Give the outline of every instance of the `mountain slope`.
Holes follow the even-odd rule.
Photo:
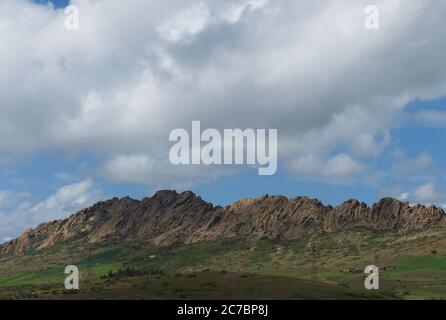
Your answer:
[[[174,191],[159,191],[153,197],[135,200],[129,198],[113,199],[98,203],[75,214],[66,219],[42,224],[36,228],[28,230],[19,237],[0,246],[0,255],[10,255],[24,253],[30,250],[41,250],[68,241],[85,240],[91,243],[110,243],[122,240],[147,240],[159,246],[165,246],[177,243],[195,243],[200,241],[243,236],[254,238],[268,237],[274,239],[294,239],[311,233],[332,232],[357,227],[365,227],[377,230],[397,230],[402,232],[445,225],[445,214],[443,210],[434,206],[417,205],[412,207],[408,204],[387,197],[370,207],[355,200],[350,200],[336,207],[326,206],[319,201],[305,197],[288,198],[280,196],[264,196],[254,199],[244,199],[224,208],[207,203],[190,191],[179,194]]]

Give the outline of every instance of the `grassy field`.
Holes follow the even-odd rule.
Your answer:
[[[104,246],[93,246],[80,242],[54,248],[46,252],[34,252],[27,255],[0,259],[0,298],[39,299],[83,298],[94,299],[243,299],[446,299],[446,229],[440,229],[402,235],[391,232],[379,232],[363,229],[357,229],[338,233],[313,235],[292,241],[274,241],[269,239],[251,240],[238,238],[163,248],[155,247],[149,243],[126,243]],[[82,275],[79,291],[68,291],[64,289],[64,267],[70,264],[77,265]],[[380,290],[372,291],[364,290],[364,275],[361,271],[370,264],[380,267]]]

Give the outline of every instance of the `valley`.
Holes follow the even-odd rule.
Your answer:
[[[4,258],[0,259],[0,298],[7,299],[198,299],[421,299],[446,299],[446,249],[446,230],[442,228],[426,233],[415,232],[404,236],[394,232],[378,232],[361,228],[344,232],[305,237],[299,240],[281,241],[268,239],[252,240],[245,238],[235,238],[218,241],[166,247],[158,247],[147,243],[133,242],[121,244],[92,246],[81,241],[66,247],[53,248],[44,254],[36,253]],[[364,273],[346,270],[360,270],[371,263],[381,266],[394,266],[380,273],[380,290],[368,291],[363,287]],[[64,267],[69,264],[76,264],[83,275],[79,291],[64,290]]]
[[[340,299],[446,299],[446,231],[444,210],[431,206],[411,205],[387,197],[371,207],[352,199],[336,207],[328,206],[315,199],[300,197],[290,199],[280,196],[264,196],[253,199],[243,199],[227,207],[216,207],[190,192],[160,191],[152,197],[140,200],[113,198],[84,209],[66,219],[45,223],[26,231],[19,237],[0,246],[0,298],[11,299]],[[375,264],[379,269],[379,290],[365,290],[364,285],[364,267]],[[80,275],[80,290],[67,290],[64,286],[66,265],[77,265]]]

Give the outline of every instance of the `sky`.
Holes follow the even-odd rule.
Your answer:
[[[240,198],[279,194],[291,197],[306,195],[333,206],[352,198],[372,204],[386,195],[413,203],[446,205],[445,149],[446,101],[445,35],[446,2],[373,0],[379,11],[379,30],[364,28],[365,10],[371,1],[313,0],[220,0],[206,1],[86,0],[56,1],[0,0],[0,232],[0,240],[7,240],[42,222],[62,218],[99,200],[125,196],[141,199],[160,189],[192,190],[204,199],[218,205],[226,205]],[[221,130],[235,128],[278,129],[278,172],[272,176],[259,176],[256,168],[249,166],[173,166],[169,161],[169,131],[178,128],[190,129],[193,120],[200,120],[203,127]],[[79,30],[68,30],[65,23],[69,14],[63,11],[69,3],[79,9]]]

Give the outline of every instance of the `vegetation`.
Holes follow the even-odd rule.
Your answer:
[[[55,247],[46,252],[34,252],[30,254],[0,259],[0,298],[32,299],[37,298],[59,299],[98,298],[151,299],[215,299],[219,298],[234,299],[381,299],[446,299],[446,229],[440,228],[424,232],[415,232],[405,235],[392,232],[378,232],[365,229],[357,229],[336,233],[307,236],[297,240],[277,241],[269,239],[261,239],[256,241],[238,238],[180,246],[156,247],[148,243],[134,242],[104,246],[92,246],[80,241],[66,246]],[[380,291],[366,291],[363,286],[364,276],[362,271],[370,263],[380,267]],[[81,273],[80,291],[68,291],[64,289],[64,267],[69,264],[77,265]]]

